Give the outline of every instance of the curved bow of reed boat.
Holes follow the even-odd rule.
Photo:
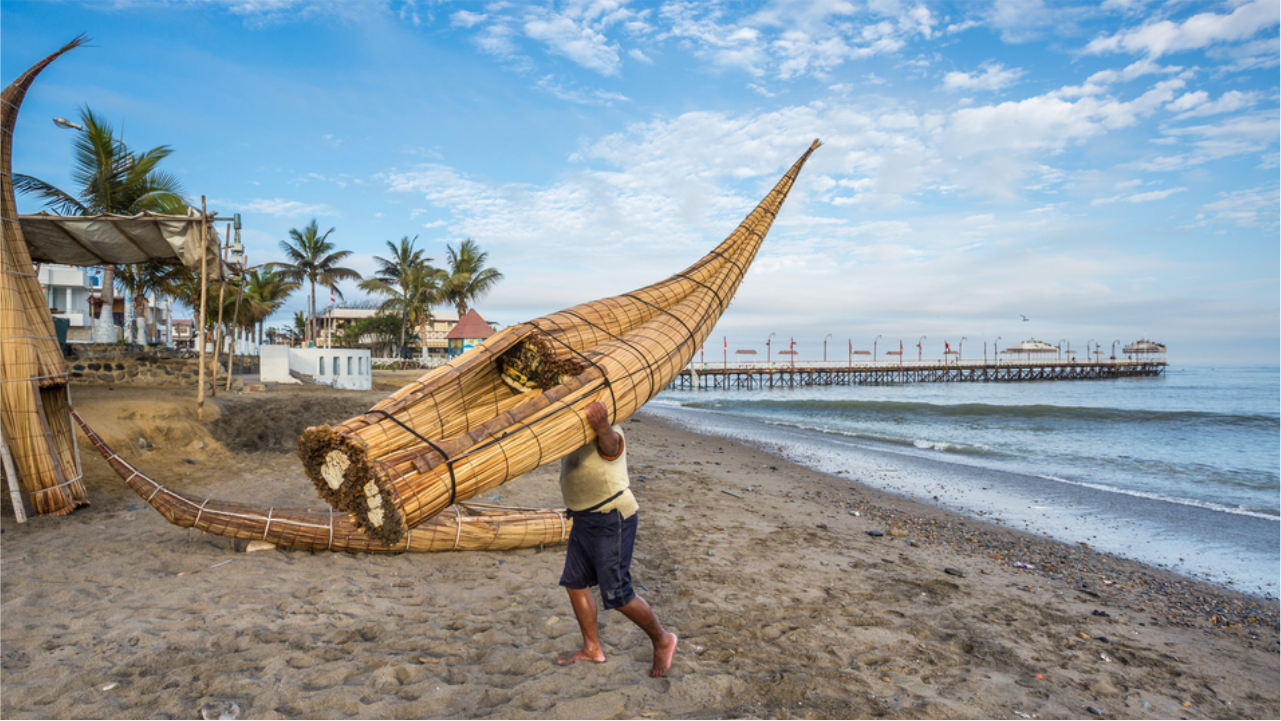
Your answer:
[[[623,421],[664,388],[691,359],[726,310],[805,162],[820,144],[816,139],[744,221],[718,246],[690,267],[660,282],[617,296],[593,301],[502,330],[479,347],[409,384],[365,413],[335,426],[309,427],[300,439],[299,453],[309,477],[326,503],[349,514],[356,527],[389,544],[448,507],[560,458],[594,438],[583,411],[591,401],[603,401],[613,422]]]
[[[28,69],[0,93],[0,215],[3,231],[0,246],[0,442],[11,452],[18,479],[10,479],[16,485],[19,478],[37,514],[63,515],[89,503],[81,478],[73,428],[66,410],[68,405],[67,372],[45,295],[39,284],[18,217],[12,172],[13,137],[18,114],[25,95],[40,73],[57,58],[88,41],[82,34]]]
[[[118,455],[72,410],[70,415],[125,483],[173,525],[236,539],[265,541],[278,547],[301,550],[387,553],[462,550],[507,550],[564,543],[573,524],[563,510],[516,508],[474,503],[460,504],[407,533],[395,543],[384,543],[359,531],[343,513],[254,506],[194,497],[166,487],[147,476]]]

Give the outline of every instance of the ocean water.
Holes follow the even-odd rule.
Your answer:
[[[1281,370],[1277,366],[1171,367],[1162,378],[974,384],[969,383],[719,391],[664,391],[646,409],[699,432],[732,437],[779,452],[806,465],[993,521],[1139,560],[1258,595],[1276,596],[1281,571]]]

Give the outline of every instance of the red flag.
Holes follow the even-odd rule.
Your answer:
[[[727,336],[725,336],[724,339],[724,349],[727,350],[728,346],[727,340]]]
[[[950,349],[950,345],[949,343],[945,341],[945,354],[951,352]]]
[[[331,286],[330,291],[331,291],[330,296],[331,303],[336,301],[336,299],[334,295],[334,288],[332,287]]]

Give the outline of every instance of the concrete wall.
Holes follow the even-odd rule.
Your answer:
[[[261,369],[260,378],[263,382],[287,383],[310,382],[351,390],[372,390],[371,353],[368,349],[351,349],[295,348],[265,345],[260,350]]]

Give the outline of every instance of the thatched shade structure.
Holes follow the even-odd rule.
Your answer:
[[[604,402],[613,423],[625,419],[663,389],[691,360],[729,304],[804,163],[819,145],[816,140],[732,234],[695,264],[665,280],[623,295],[594,301],[500,331],[475,348],[392,395],[366,413],[336,425],[307,428],[298,450],[311,479],[326,502],[350,515],[358,528],[390,544],[446,508],[558,459],[595,438],[583,412],[591,401]],[[551,369],[541,377],[555,385],[531,383],[523,369]]]

